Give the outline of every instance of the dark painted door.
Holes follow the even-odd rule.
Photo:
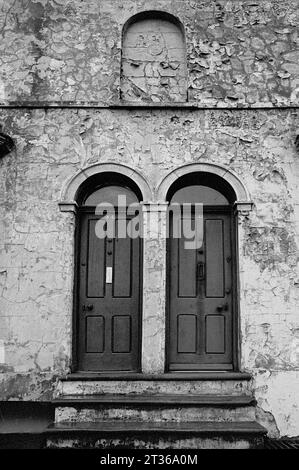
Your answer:
[[[232,330],[232,265],[231,242],[231,217],[228,213],[204,212],[203,245],[201,249],[185,249],[185,238],[170,238],[168,246],[169,266],[169,301],[168,362],[170,370],[227,370],[232,369],[232,349],[233,345]]]
[[[140,287],[141,277],[140,263],[141,243],[140,238],[118,238],[117,233],[115,238],[97,238],[95,230],[99,217],[84,211],[81,216],[81,232],[79,274],[79,287],[78,317],[78,344],[79,348],[78,369],[84,371],[137,371],[139,366],[140,310]],[[129,223],[129,217],[125,216],[126,224]],[[116,215],[115,220],[116,227],[118,216]]]

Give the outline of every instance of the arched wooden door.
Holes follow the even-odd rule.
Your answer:
[[[141,257],[142,249],[140,237],[131,238],[128,227],[134,218],[138,218],[134,211],[128,214],[126,207],[118,207],[118,196],[126,196],[126,204],[139,203],[137,196],[130,188],[113,184],[107,185],[98,188],[86,198],[81,205],[79,212],[80,221],[79,228],[78,281],[77,322],[77,370],[102,372],[117,371],[138,371],[140,366],[140,351],[141,307],[140,303],[141,277]],[[114,211],[108,210],[110,228],[114,226],[114,236],[99,237],[97,226],[104,213],[96,214],[96,205],[106,203],[112,206]],[[125,238],[123,228],[128,229]]]
[[[203,203],[203,243],[200,248],[192,249],[186,247],[184,234],[179,238],[174,237],[173,221],[170,217],[170,236],[168,242],[168,324],[167,347],[168,367],[170,371],[233,370],[234,352],[234,288],[233,263],[234,253],[232,241],[233,226],[232,207],[225,195],[215,189],[207,186],[192,183],[188,186],[181,188],[174,192],[170,202],[182,203]],[[195,214],[194,206],[190,215],[192,227],[195,228],[194,220]],[[184,222],[183,218],[180,223]]]

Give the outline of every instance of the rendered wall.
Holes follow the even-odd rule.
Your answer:
[[[299,182],[298,153],[294,144],[299,129],[297,112],[299,79],[297,29],[298,1],[231,2],[191,1],[55,1],[0,1],[3,29],[0,45],[0,97],[3,105],[16,105],[0,109],[0,125],[15,141],[17,149],[0,160],[0,399],[43,400],[51,398],[57,377],[68,372],[71,357],[74,226],[73,214],[59,212],[58,204],[64,182],[82,168],[95,163],[114,162],[128,165],[142,173],[154,189],[161,178],[177,167],[188,163],[211,162],[227,166],[235,172],[247,187],[255,206],[253,212],[240,220],[241,339],[241,367],[255,376],[255,391],[261,411],[261,420],[272,421],[282,435],[299,435],[299,339],[298,292]],[[113,104],[119,100],[121,27],[132,15],[149,8],[167,10],[179,17],[186,29],[189,76],[188,97],[201,106],[268,106],[273,109],[194,110],[186,109],[43,109],[44,103],[69,101],[75,104]],[[159,303],[162,292],[153,288],[149,294]],[[157,280],[164,270],[157,263]],[[38,109],[26,106],[29,102],[42,106]],[[288,109],[274,109],[282,105],[293,105]]]
[[[241,219],[240,230],[241,318],[242,368],[255,374],[258,400],[263,408],[279,415],[282,434],[298,434],[298,406],[296,397],[298,390],[298,272],[296,268],[298,253],[298,156],[293,143],[299,120],[293,111],[189,111],[157,110],[153,111],[23,110],[2,110],[1,121],[17,142],[17,151],[1,160],[1,338],[4,342],[5,358],[1,366],[1,393],[3,399],[42,399],[50,396],[52,377],[68,371],[71,351],[72,286],[73,272],[73,229],[72,214],[60,212],[58,206],[64,181],[84,166],[97,162],[114,162],[128,165],[143,174],[154,189],[162,177],[178,166],[193,162],[211,162],[223,164],[233,169],[246,184],[256,207],[248,218]],[[154,295],[163,296],[161,291]],[[88,121],[88,129],[83,130]]]
[[[163,10],[178,17],[184,26],[186,33],[187,59],[189,74],[188,94],[189,100],[205,106],[271,105],[278,106],[298,103],[299,96],[298,33],[297,26],[299,21],[298,0],[260,0],[256,1],[246,0],[88,0],[0,0],[0,21],[2,33],[0,48],[0,102],[4,104],[14,102],[74,102],[110,104],[119,100],[120,92],[120,67],[122,27],[134,15],[146,10]]]

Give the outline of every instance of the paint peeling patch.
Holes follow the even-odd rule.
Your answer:
[[[290,269],[295,268],[298,261],[298,254],[297,245],[293,234],[289,232],[289,228],[265,226],[261,227],[251,226],[248,220],[245,234],[244,255],[248,256],[256,262],[260,267],[261,271],[268,269],[273,270],[279,268],[279,265],[283,265],[287,263]],[[287,217],[287,213],[285,211],[285,218]],[[262,217],[260,213],[258,217]]]
[[[299,381],[299,370],[287,371],[268,371],[260,369],[253,371],[253,386],[258,408],[261,410],[258,414],[260,421],[270,431],[270,437],[280,437],[278,436],[294,437],[298,435],[299,409],[298,403]]]
[[[258,422],[268,430],[268,437],[273,438],[278,438],[280,437],[280,433],[278,428],[274,417],[273,414],[268,411],[263,410],[260,406],[256,406],[256,418]]]
[[[69,369],[70,365],[70,360],[69,356],[65,353],[65,349],[62,345],[60,348],[57,356],[55,356],[54,361],[54,368],[57,373],[62,373],[62,374]]]
[[[14,370],[15,369],[11,366],[5,364],[1,364],[0,367],[0,373],[13,372]]]
[[[4,340],[0,340],[0,363],[1,367],[5,367],[5,345]]]
[[[15,400],[28,401],[32,400],[37,401],[45,401],[52,400],[56,381],[56,377],[54,376],[42,374],[24,374],[26,375],[18,374],[4,373],[0,378],[0,401]]]

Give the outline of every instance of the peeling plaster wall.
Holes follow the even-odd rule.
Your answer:
[[[298,41],[297,30],[299,9],[297,0],[280,1],[144,0],[91,0],[87,1],[47,0],[0,0],[1,39],[0,44],[0,103],[10,105],[40,104],[41,108],[2,108],[0,112],[0,131],[11,136],[16,144],[15,150],[0,161],[0,400],[45,400],[51,397],[58,377],[68,372],[71,360],[74,223],[72,214],[59,212],[58,204],[65,181],[86,165],[107,162],[126,164],[140,172],[154,189],[171,170],[186,163],[211,162],[224,165],[234,170],[247,187],[255,205],[252,214],[240,218],[240,309],[241,369],[253,372],[255,392],[260,410],[260,420],[266,423],[273,434],[299,436],[299,289],[298,255],[299,233],[299,158],[295,143],[299,127],[298,114],[294,108],[298,103],[299,90]],[[121,26],[132,16],[144,9],[162,9],[180,18],[186,30],[188,77],[188,100],[200,106],[217,108],[247,106],[261,109],[208,110],[198,109],[43,109],[41,105],[49,103],[81,105],[95,104],[107,106],[120,102]],[[155,297],[156,304],[163,303],[154,287],[147,292]],[[285,105],[293,105],[290,109],[273,109]]]
[[[264,106],[298,104],[299,96],[299,68],[298,31],[299,13],[297,0],[257,0],[150,0],[36,0],[0,0],[0,102],[4,104],[23,101],[68,102],[95,102],[105,104],[118,103],[120,94],[121,36],[123,24],[134,15],[145,10],[163,10],[178,17],[184,26],[186,33],[187,59],[189,75],[188,100],[204,106]]]
[[[5,348],[5,362],[2,366],[3,396],[8,399],[42,399],[50,394],[52,380],[69,370],[71,351],[72,288],[73,270],[73,220],[71,214],[59,212],[58,205],[64,181],[83,167],[96,162],[112,162],[125,164],[137,170],[146,177],[153,189],[170,170],[185,163],[212,162],[229,166],[245,182],[256,206],[249,217],[242,217],[240,221],[241,333],[242,368],[254,373],[259,405],[274,414],[281,433],[290,435],[299,434],[298,423],[299,326],[298,305],[299,296],[298,259],[299,225],[298,156],[294,142],[299,123],[296,111],[220,110],[216,111],[164,110],[16,110],[8,109],[1,112],[0,119],[3,127],[16,141],[16,151],[0,160],[1,210],[1,250],[0,255],[1,335]],[[285,413],[286,406],[296,412]],[[45,381],[45,388],[40,383],[43,377]]]

